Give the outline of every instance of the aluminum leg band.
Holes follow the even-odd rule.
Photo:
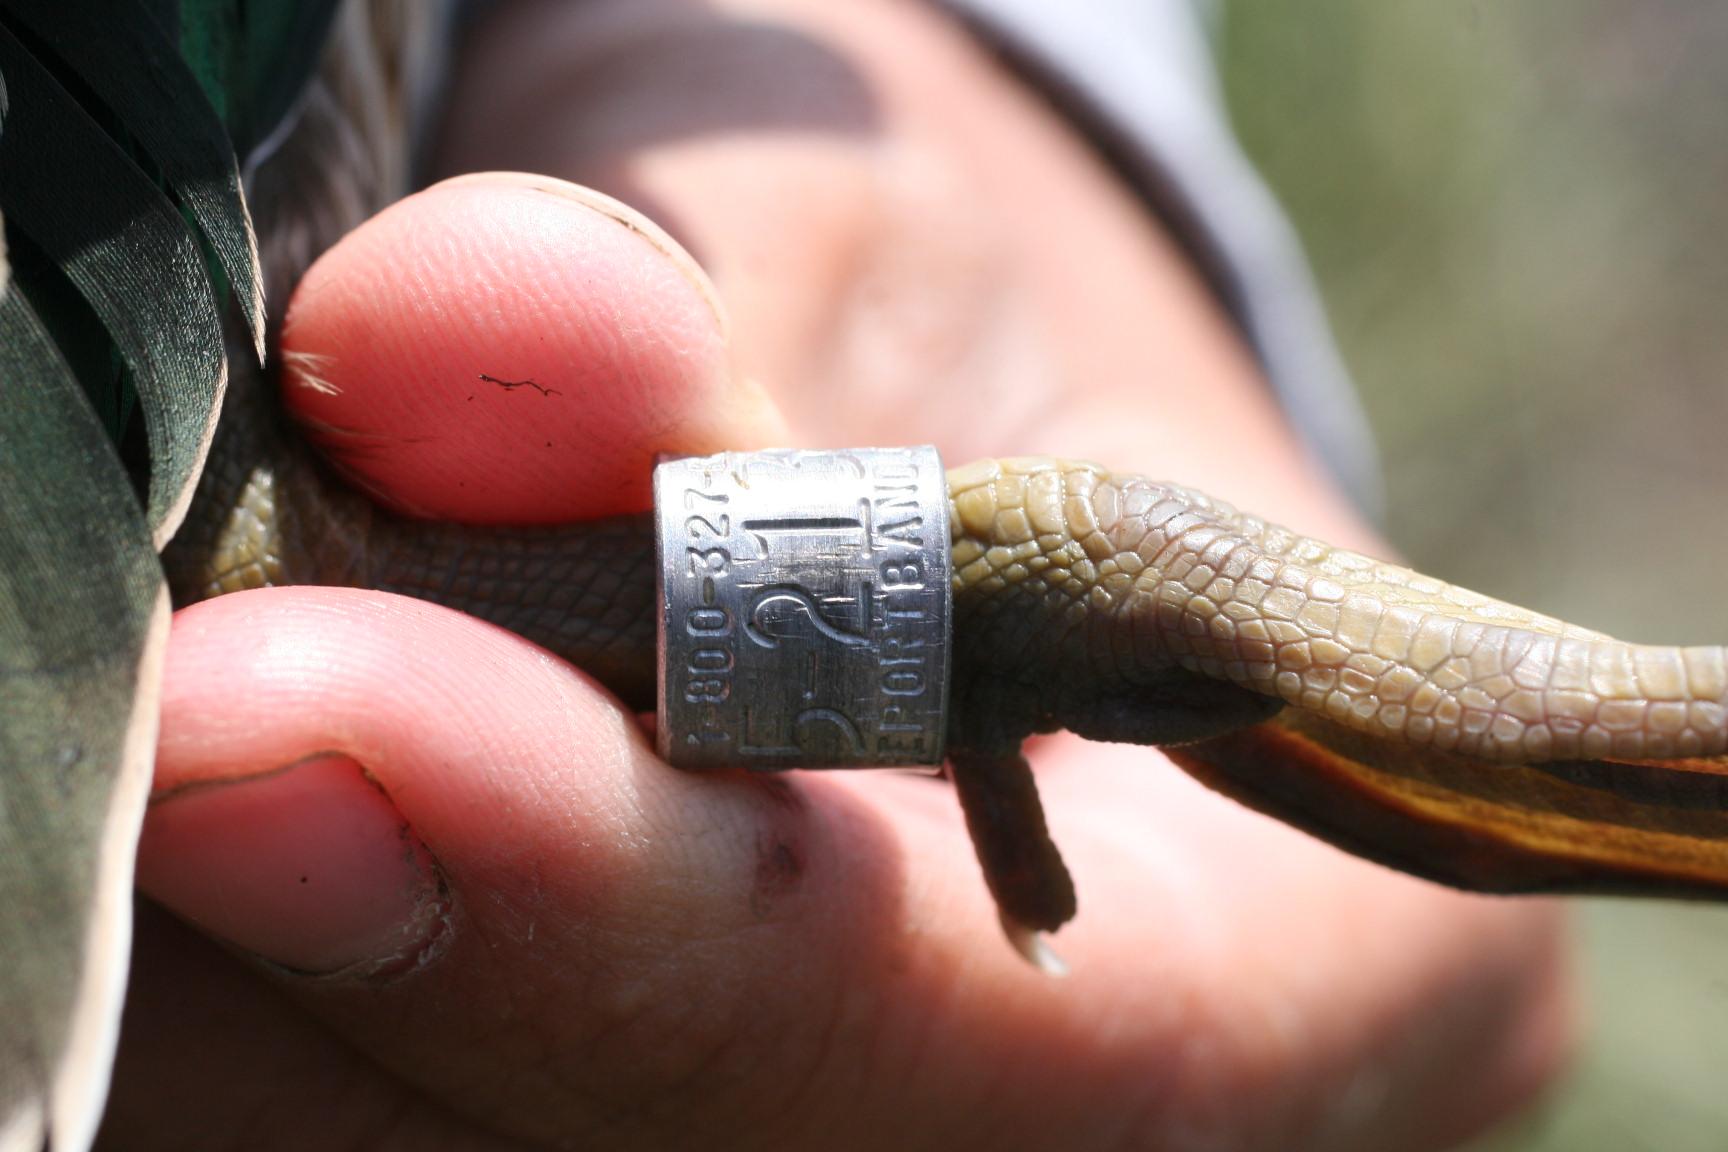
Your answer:
[[[693,770],[866,767],[936,764],[943,758],[951,651],[950,533],[946,478],[933,447],[733,453],[663,462],[654,476],[660,574],[658,747],[672,765]]]

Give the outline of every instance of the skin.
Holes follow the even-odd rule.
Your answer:
[[[682,777],[660,764],[614,696],[532,643],[449,610],[372,591],[287,588],[228,595],[181,611],[170,653],[156,794],[139,863],[142,888],[228,948],[148,913],[106,1139],[109,1147],[206,1146],[532,1147],[805,1146],[843,1131],[856,1147],[1443,1147],[1517,1106],[1553,1071],[1568,1042],[1565,985],[1551,908],[1462,897],[1359,863],[1208,795],[1148,750],[1040,736],[1028,752],[1089,909],[1061,938],[1073,978],[1044,980],[1004,950],[946,788],[884,773],[771,780]],[[444,185],[388,211],[337,246],[307,275],[290,309],[282,346],[336,394],[289,382],[284,397],[335,465],[387,508],[517,526],[591,520],[644,507],[653,453],[777,442],[936,441],[948,459],[1052,449],[1188,479],[1318,534],[1375,547],[1297,448],[1192,271],[1078,141],[957,34],[916,7],[753,5],[754,24],[680,4],[507,10],[477,36],[466,70],[482,77],[446,145],[453,167],[519,166],[578,177],[650,206],[714,275],[712,285],[641,220],[569,184],[511,177]],[[766,24],[843,61],[878,104],[869,134],[818,126],[671,131],[644,121],[657,55]],[[554,44],[610,45],[631,67],[580,59],[550,76],[534,62]],[[577,86],[582,117],[512,116],[562,83]],[[932,293],[929,315],[883,309],[894,285]],[[943,399],[982,389],[1000,400],[980,412]],[[482,373],[561,389],[474,387]],[[783,185],[801,194],[769,205],[758,190]]]
[[[1030,733],[1060,727],[1099,740],[1174,745],[1176,760],[1216,787],[1363,854],[1446,882],[1493,891],[1620,891],[1719,896],[1728,878],[1721,800],[1727,738],[1728,650],[1630,645],[1284,529],[1190,490],[1084,464],[1037,458],[982,462],[949,474],[954,523],[956,776],[992,887],[1012,922],[1052,929],[1072,914],[1073,896],[1037,817],[987,793],[1015,788],[1020,742]]]

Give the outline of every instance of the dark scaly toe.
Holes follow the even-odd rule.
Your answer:
[[[956,749],[950,752],[949,767],[987,884],[1010,930],[1054,931],[1076,914],[1076,897],[1070,875],[1048,832],[1035,781],[1027,760],[1018,751],[992,754]]]

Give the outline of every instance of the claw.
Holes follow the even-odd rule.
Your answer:
[[[1033,967],[1045,975],[1054,978],[1062,978],[1070,975],[1070,967],[1050,945],[1048,934],[1015,922],[1003,913],[1001,923],[1005,934],[1012,948]]]

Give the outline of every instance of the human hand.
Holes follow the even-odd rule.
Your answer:
[[[1204,792],[1153,752],[1050,738],[1033,751],[1051,820],[1081,888],[1082,916],[1058,938],[1073,977],[1041,979],[1003,945],[951,796],[933,781],[882,773],[739,779],[682,777],[655,760],[629,717],[581,676],[517,639],[441,609],[373,594],[294,589],[229,597],[182,612],[171,645],[157,786],[140,869],[146,892],[239,950],[230,956],[162,916],[147,918],[107,1139],[116,1146],[378,1147],[1039,1147],[1438,1148],[1519,1103],[1554,1066],[1567,1031],[1553,917],[1547,906],[1457,896],[1354,861]],[[647,226],[557,181],[486,177],[442,186],[389,211],[328,254],[295,298],[289,347],[320,355],[337,396],[295,397],[303,412],[367,435],[339,464],[398,506],[474,519],[576,519],[644,505],[653,453],[763,443],[936,442],[952,464],[985,454],[1057,451],[1180,479],[1346,543],[1365,539],[1286,434],[1233,338],[1177,255],[1066,132],[947,30],[913,10],[786,5],[763,27],[644,4],[533,8],[482,33],[471,124],[522,124],[506,156],[488,156],[480,128],[454,128],[451,155],[575,174],[653,204],[717,273],[718,293]],[[710,136],[648,130],[630,84],[654,85],[656,55],[694,47],[824,53],[873,100],[862,130],[817,125]],[[597,19],[630,69],[575,65],[584,117],[521,120],[508,101],[539,99],[531,50],[566,43],[545,21]],[[424,383],[484,373],[559,389],[484,389],[445,407]]]

